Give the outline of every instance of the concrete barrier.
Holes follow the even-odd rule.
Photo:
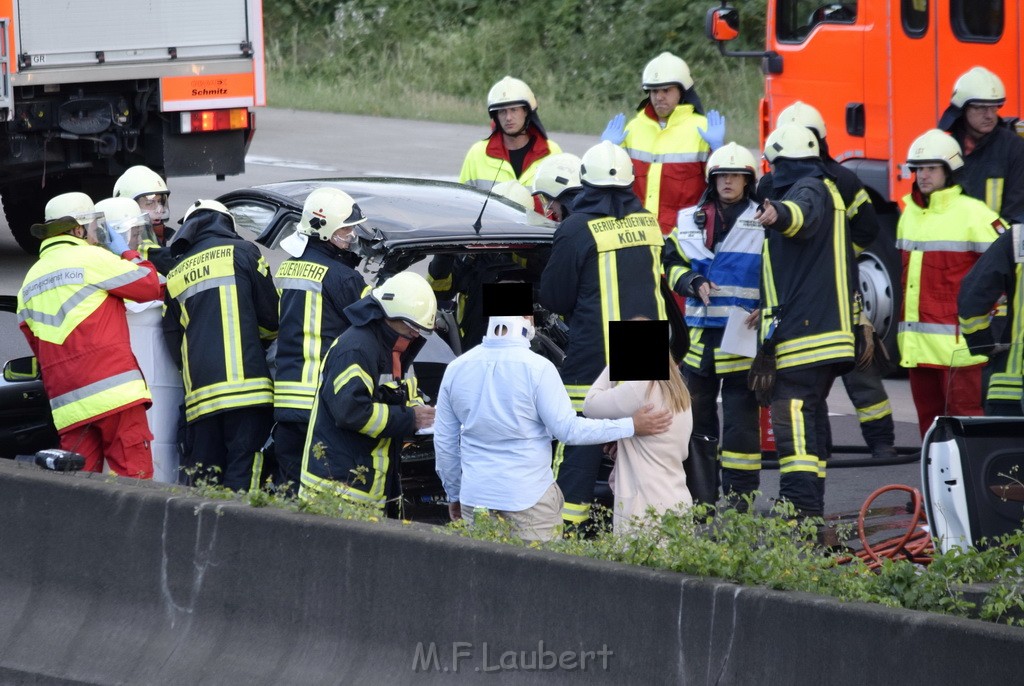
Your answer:
[[[170,493],[154,485],[111,483],[97,476],[55,474],[4,461],[0,466],[0,683],[171,684],[376,684],[467,683],[708,684],[878,684],[906,682],[937,684],[1021,683],[1024,658],[1024,629],[699,580],[675,574],[463,539],[423,526],[338,521]]]

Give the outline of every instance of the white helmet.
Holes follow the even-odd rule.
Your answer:
[[[705,169],[705,177],[709,182],[712,175],[720,173],[740,173],[749,174],[752,178],[756,178],[756,161],[752,153],[746,148],[734,142],[730,142],[712,153],[708,158]]]
[[[541,195],[549,199],[556,200],[567,191],[580,188],[581,184],[580,177],[581,159],[570,153],[559,153],[545,157],[538,166],[532,186],[532,195]]]
[[[819,149],[816,137],[809,129],[804,126],[796,124],[784,124],[773,131],[765,141],[764,157],[769,163],[773,163],[776,159],[814,159],[819,158]]]
[[[160,175],[144,165],[136,165],[126,170],[117,180],[114,185],[113,194],[114,198],[125,197],[134,200],[143,195],[160,194],[169,194],[169,190],[165,181]]]
[[[780,113],[776,122],[777,128],[787,124],[797,124],[815,131],[819,139],[825,139],[827,134],[825,122],[819,111],[812,106],[801,101],[796,101]]]
[[[366,219],[352,197],[340,189],[329,187],[322,187],[314,190],[308,195],[304,203],[302,215],[294,233],[281,241],[280,246],[295,258],[301,256],[310,236],[316,236],[323,241],[329,241],[338,229],[364,223]]]
[[[977,104],[1003,106],[1006,99],[1005,87],[998,76],[984,67],[975,66],[959,77],[955,83],[951,99],[951,105],[962,108],[970,104]]]
[[[525,106],[529,112],[537,109],[537,102],[533,92],[525,82],[507,75],[491,87],[487,97],[488,111],[493,113],[498,110],[515,106]]]
[[[940,129],[930,129],[913,141],[908,152],[907,164],[912,170],[919,167],[940,164],[946,165],[951,172],[962,168],[964,164],[960,146],[953,137]]]
[[[231,220],[233,230],[237,230],[233,216],[226,206],[215,200],[208,200],[200,199],[192,203],[186,211],[181,222],[183,225],[196,211],[207,210],[219,213],[227,217]]]
[[[592,186],[629,188],[633,184],[634,176],[632,161],[627,153],[619,146],[607,141],[602,141],[588,150],[581,159],[581,182]]]
[[[534,202],[532,196],[527,188],[517,181],[509,180],[494,185],[492,189],[493,193],[502,197],[521,207],[525,210],[534,210]]]
[[[95,209],[103,214],[108,228],[121,234],[131,249],[137,250],[140,244],[144,242],[157,243],[149,214],[143,211],[135,200],[126,197],[104,199],[96,204]]]
[[[650,61],[643,70],[642,81],[642,89],[646,91],[656,88],[661,88],[673,84],[679,86],[681,91],[685,91],[693,87],[694,82],[688,66],[685,61],[668,51],[662,53]]]
[[[371,296],[382,308],[387,318],[400,320],[419,329],[427,336],[433,332],[437,308],[436,298],[431,287],[424,277],[414,272],[407,271],[392,276],[371,291]]]
[[[87,225],[97,212],[93,202],[89,196],[81,192],[67,192],[53,197],[46,205],[44,211],[44,221],[49,221],[67,216],[74,217],[80,225]]]

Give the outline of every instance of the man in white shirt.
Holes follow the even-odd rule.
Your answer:
[[[471,526],[474,513],[485,509],[510,521],[514,532],[524,540],[548,541],[561,534],[563,497],[552,474],[552,437],[570,445],[600,444],[632,436],[662,433],[670,427],[672,417],[668,411],[653,412],[653,406],[646,405],[629,419],[599,420],[577,417],[554,364],[529,349],[534,330],[532,316],[491,316],[483,343],[454,361],[446,369],[439,392],[434,425],[436,468],[449,498],[451,519],[465,518]]]

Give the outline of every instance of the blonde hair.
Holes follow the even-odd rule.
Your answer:
[[[649,382],[645,397],[649,399],[656,385],[659,387],[669,409],[675,414],[689,409],[691,405],[691,396],[679,370],[670,353],[669,358],[669,378],[665,380],[653,380]]]

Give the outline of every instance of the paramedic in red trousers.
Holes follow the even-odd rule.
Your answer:
[[[321,361],[334,340],[346,330],[350,323],[344,313],[344,309],[365,295],[366,284],[362,274],[356,270],[361,258],[351,250],[355,237],[356,226],[366,221],[359,207],[348,194],[338,188],[324,187],[313,190],[305,200],[302,214],[295,232],[281,241],[281,247],[293,257],[280,264],[275,280],[280,292],[280,318],[274,387],[274,449],[278,466],[277,482],[283,486],[290,483],[296,490],[300,481],[302,454],[318,381]]]
[[[790,123],[775,130],[766,140],[764,155],[773,167],[773,194],[763,203],[757,220],[768,229],[762,263],[761,349],[752,364],[749,381],[763,403],[769,399],[780,467],[780,498],[792,502],[800,516],[822,516],[824,512],[825,468],[828,457],[829,418],[826,400],[835,378],[851,369],[854,359],[853,313],[855,266],[842,197],[821,162],[816,137],[805,127]]]
[[[795,124],[807,127],[817,138],[820,156],[828,176],[835,184],[846,207],[849,238],[852,242],[855,256],[874,243],[879,233],[879,226],[874,207],[863,185],[854,173],[836,161],[829,154],[825,123],[817,109],[805,103],[798,101],[781,111],[776,125]],[[882,381],[882,367],[876,361],[885,354],[879,350],[874,350],[860,359],[854,368],[841,377],[847,394],[855,408],[862,436],[874,459],[896,458],[894,421],[887,392]],[[874,345],[874,328],[861,307],[854,311],[855,335],[862,338],[866,350]],[[758,185],[758,198],[771,196],[772,177],[770,173],[763,176]]]
[[[959,327],[957,301],[961,281],[1006,226],[1002,219],[982,201],[966,196],[956,181],[963,164],[960,148],[953,137],[938,129],[931,129],[914,140],[908,153],[907,165],[915,172],[912,193],[904,198],[904,209],[897,228],[897,246],[903,254],[903,303],[898,336],[901,365],[907,369],[922,438],[937,415],[982,415],[982,368],[987,360],[984,356],[971,354]]]
[[[656,221],[632,191],[633,167],[623,148],[605,141],[589,149],[582,158],[581,173],[582,191],[573,202],[572,213],[556,230],[550,257],[542,275],[539,299],[542,306],[566,318],[570,336],[560,374],[576,411],[580,412],[589,387],[609,363],[608,322],[643,317],[654,320],[666,320],[666,312],[660,289],[663,238]],[[567,446],[559,442],[555,455],[556,477],[566,500],[562,516],[569,525],[582,525],[587,519],[602,455],[601,446]]]
[[[637,109],[637,115],[627,124],[622,113],[612,118],[602,136],[603,140],[623,145],[633,162],[635,179],[633,189],[647,210],[655,214],[665,236],[675,227],[677,211],[697,204],[706,188],[704,166],[710,152],[722,146],[725,138],[725,119],[714,109],[705,117],[688,65],[674,54],[663,52],[647,64],[642,74],[642,88],[646,94]]]
[[[344,310],[351,326],[333,342],[324,359],[303,453],[300,498],[318,494],[331,495],[382,509],[400,499],[399,464],[403,440],[433,425],[435,408],[426,406],[409,367],[424,344],[423,335],[432,335],[436,316],[436,300],[428,282],[417,273],[406,271],[391,277]],[[401,514],[395,507],[388,514]]]
[[[262,466],[260,451],[269,436],[273,415],[273,385],[265,353],[278,331],[278,295],[268,266],[256,245],[238,236],[233,217],[224,205],[214,200],[197,200],[189,209],[170,249],[177,262],[167,278],[167,296],[163,327],[169,350],[184,373],[186,432],[183,480],[206,476],[233,490],[255,489]]]
[[[152,478],[151,435],[145,413],[152,397],[131,349],[124,299],[142,302],[163,298],[163,291],[155,266],[141,258],[118,233],[100,230],[102,217],[86,194],[75,192],[57,196],[46,203],[45,223],[32,226],[32,235],[42,240],[39,259],[29,270],[17,299],[20,326],[39,362],[61,448],[84,455],[86,471],[100,472],[105,459],[114,474],[145,479]],[[105,248],[94,243],[104,239]]]
[[[739,509],[747,506],[740,496],[753,493],[760,485],[761,456],[759,410],[756,397],[746,384],[751,358],[723,351],[720,347],[730,312],[746,318],[760,306],[761,255],[765,229],[754,219],[759,207],[753,199],[756,180],[756,161],[748,149],[731,142],[715,151],[708,160],[707,171],[709,187],[699,204],[679,212],[677,228],[667,237],[664,258],[668,282],[675,292],[686,297],[686,319],[690,334],[690,348],[683,361],[684,377],[692,399],[694,428],[690,459],[712,464],[715,475],[720,452],[722,488],[727,499]],[[717,499],[717,484],[709,483],[710,491],[702,484],[689,484],[696,500],[713,504]],[[723,426],[720,434],[717,399],[722,394]]]
[[[527,188],[531,186],[540,161],[549,155],[561,152],[561,148],[548,138],[538,114],[536,97],[525,82],[507,75],[494,85],[488,93],[487,107],[492,120],[492,131],[488,137],[472,145],[465,157],[458,181],[488,191],[496,184],[506,181],[517,181]]]
[[[1012,382],[1021,383],[1024,379],[1024,231],[1021,224],[1014,224],[1011,230],[1000,235],[978,260],[961,282],[958,297],[958,316],[961,333],[973,353],[990,354],[995,345],[991,329],[991,310],[1003,294],[1007,295],[1007,325],[1010,333],[1005,371],[993,379],[990,394],[1000,386],[1010,387]],[[1004,414],[1003,408],[1011,402],[1010,396],[995,407],[989,401],[985,407],[986,415]]]
[[[628,437],[665,432],[671,423],[671,414],[646,405],[626,419],[590,419],[577,416],[552,362],[529,349],[534,333],[533,316],[491,316],[482,344],[452,362],[445,371],[439,392],[435,429],[436,468],[450,501],[449,509],[452,520],[465,519],[471,526],[482,511],[501,515],[509,521],[515,534],[524,540],[549,541],[561,532],[564,498],[552,474],[550,445],[552,437],[569,444],[599,444]]]
[[[1024,223],[1024,141],[1013,127],[1005,125],[997,112],[1005,104],[1006,96],[1004,85],[997,75],[978,65],[961,75],[955,83],[950,105],[939,122],[939,128],[950,132],[960,145],[964,163],[957,180],[965,195],[981,200],[1007,223]],[[987,413],[1020,417],[1024,392],[1019,375],[1014,373],[1006,349],[1010,341],[1010,328],[1005,316],[1006,309],[1001,300],[994,310],[998,315],[992,323],[993,342],[999,349],[990,350],[989,361],[983,370],[984,400]]]

